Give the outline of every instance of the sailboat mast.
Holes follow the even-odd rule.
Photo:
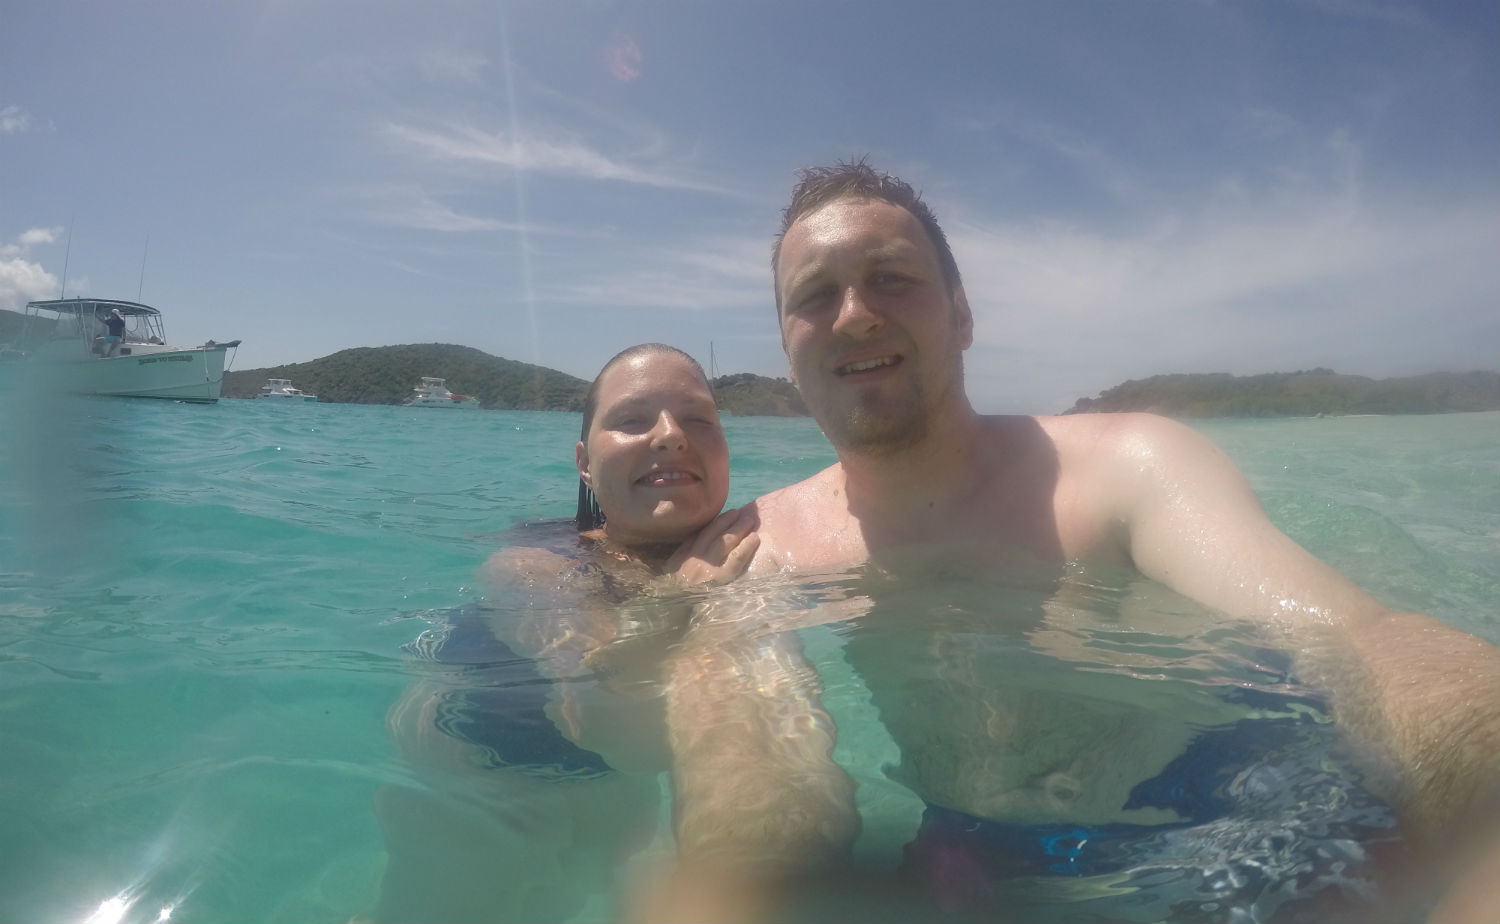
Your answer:
[[[149,233],[145,240],[145,244],[143,248],[143,255],[138,285],[137,302],[140,302],[143,290],[144,274],[149,246]]]
[[[60,286],[58,298],[61,299],[65,297],[65,291],[71,248],[71,241],[73,221],[70,219],[68,234],[65,250],[65,261]]]

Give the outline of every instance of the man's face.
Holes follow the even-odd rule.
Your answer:
[[[917,219],[904,209],[879,200],[840,199],[798,219],[783,236],[775,281],[781,302],[781,331],[792,377],[809,408],[836,448],[868,452],[896,451],[916,444],[925,436],[930,416],[950,410],[962,395],[961,353],[972,343],[972,319],[962,289],[948,290],[935,248]]]

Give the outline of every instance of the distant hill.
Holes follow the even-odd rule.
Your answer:
[[[1500,410],[1500,372],[1439,373],[1405,378],[1373,379],[1321,369],[1241,377],[1227,374],[1173,374],[1128,381],[1091,398],[1081,398],[1066,413],[1147,411],[1177,418],[1308,416],[1355,414],[1416,414]]]
[[[541,366],[496,357],[471,347],[435,343],[346,349],[308,362],[225,373],[223,397],[253,398],[268,378],[288,378],[300,389],[318,395],[320,401],[367,404],[398,404],[409,397],[422,376],[443,377],[452,392],[477,397],[484,408],[580,411],[588,382]]]
[[[398,404],[408,398],[421,376],[443,377],[452,392],[478,397],[482,408],[581,411],[589,382],[555,370],[494,356],[467,346],[434,343],[348,349],[304,363],[226,372],[222,396],[229,398],[253,398],[268,378],[289,378],[297,388],[317,395],[322,402],[373,404]],[[721,408],[738,416],[793,416],[806,414],[799,395],[789,381],[748,374],[721,376],[712,383]]]
[[[19,340],[20,334],[24,321],[24,317],[22,313],[5,309],[0,309],[0,344],[6,344],[13,343]]]
[[[783,378],[769,378],[747,373],[721,376],[712,380],[711,384],[720,408],[738,416],[809,416],[800,394],[792,383]]]

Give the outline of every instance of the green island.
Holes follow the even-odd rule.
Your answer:
[[[467,346],[432,343],[346,349],[308,362],[225,373],[222,395],[226,398],[254,398],[269,377],[290,379],[299,389],[317,395],[322,402],[394,405],[406,400],[422,376],[442,377],[453,392],[476,397],[484,409],[580,411],[590,382],[552,369],[498,357]],[[788,380],[743,373],[716,377],[711,383],[721,409],[738,416],[807,416],[799,394]]]
[[[1422,414],[1500,410],[1500,372],[1435,373],[1401,378],[1373,379],[1319,368],[1303,371],[1243,376],[1224,374],[1172,374],[1127,381],[1091,398],[1081,398],[1064,414],[1087,413],[1149,412],[1176,418],[1327,416],[1362,414]]]
[[[1437,373],[1403,378],[1374,379],[1319,369],[1236,377],[1226,373],[1161,375],[1122,383],[1093,398],[1081,398],[1064,413],[1145,411],[1177,418],[1325,416],[1357,414],[1426,414],[1500,409],[1500,372]],[[268,378],[286,378],[325,402],[399,405],[422,376],[442,376],[452,391],[477,397],[484,408],[580,412],[589,382],[553,369],[498,357],[467,346],[434,343],[348,349],[308,362],[226,373],[223,390],[225,398],[253,398]],[[716,377],[711,382],[722,410],[737,416],[807,416],[806,407],[789,380],[742,373]]]
[[[1327,416],[1359,414],[1422,414],[1500,410],[1500,371],[1446,372],[1399,378],[1375,379],[1320,369],[1241,376],[1222,373],[1160,375],[1123,382],[1094,397],[1079,398],[1064,414],[1146,411],[1176,418]],[[223,397],[253,398],[268,378],[285,378],[327,403],[400,404],[423,375],[443,377],[452,391],[477,397],[484,408],[580,411],[589,382],[549,368],[497,357],[470,347],[434,343],[348,349],[308,362],[225,373]],[[716,377],[711,382],[722,409],[737,416],[807,416],[806,409],[794,386],[786,379],[743,373]],[[21,315],[0,309],[0,344],[19,334]]]

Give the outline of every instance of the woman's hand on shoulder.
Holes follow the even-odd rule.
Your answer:
[[[758,516],[752,505],[723,512],[695,535],[684,541],[664,565],[664,573],[682,584],[724,583],[736,579],[745,572],[759,547]]]

